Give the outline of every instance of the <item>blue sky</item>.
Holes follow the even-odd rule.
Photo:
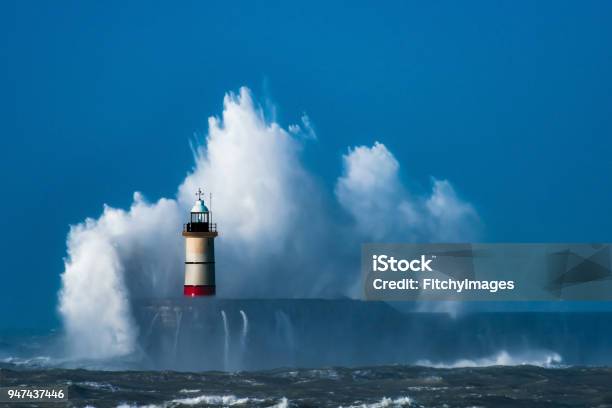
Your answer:
[[[431,176],[449,179],[462,198],[473,204],[484,223],[484,242],[580,242],[612,240],[612,190],[609,185],[612,168],[612,3],[604,1],[571,2],[555,1],[385,2],[267,2],[265,9],[248,2],[219,3],[191,2],[5,2],[0,8],[0,29],[3,35],[1,150],[2,278],[0,289],[0,327],[49,327],[56,324],[56,300],[68,226],[101,213],[103,202],[119,207],[128,206],[136,189],[151,199],[172,195],[193,164],[189,143],[194,133],[206,133],[208,116],[221,113],[223,93],[247,85],[262,104],[275,105],[276,118],[283,126],[297,122],[304,111],[316,126],[318,141],[307,142],[303,154],[305,164],[330,191],[342,168],[340,157],[348,147],[381,141],[398,157],[404,182],[416,192],[429,189]]]

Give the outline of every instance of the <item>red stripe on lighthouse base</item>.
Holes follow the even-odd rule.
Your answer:
[[[216,291],[216,286],[200,286],[184,285],[184,295],[189,297],[202,296],[214,296]]]

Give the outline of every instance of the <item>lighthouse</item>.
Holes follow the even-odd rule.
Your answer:
[[[189,297],[200,296],[214,296],[216,291],[215,278],[214,239],[218,236],[216,224],[212,223],[212,216],[211,211],[207,208],[203,199],[203,192],[198,188],[196,201],[190,213],[190,219],[188,223],[184,224],[182,234],[185,238],[185,270],[184,295]]]

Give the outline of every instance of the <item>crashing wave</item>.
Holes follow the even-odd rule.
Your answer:
[[[223,229],[217,252],[219,274],[218,287],[220,297],[303,298],[357,297],[360,292],[353,254],[358,253],[360,243],[369,240],[465,240],[474,235],[480,225],[478,216],[470,204],[460,199],[447,180],[433,180],[432,192],[422,197],[410,196],[401,180],[398,161],[383,143],[351,148],[343,157],[343,174],[336,180],[335,199],[349,217],[344,225],[327,199],[331,192],[323,191],[312,174],[301,162],[302,141],[295,137],[296,127],[287,129],[267,119],[247,88],[241,88],[239,95],[226,94],[222,117],[210,117],[207,140],[195,150],[195,166],[178,188],[175,196],[148,203],[140,193],[135,193],[132,205],[126,210],[105,206],[102,214],[71,227],[67,240],[67,253],[59,298],[59,309],[66,334],[67,349],[71,358],[104,359],[129,355],[138,349],[138,335],[151,323],[134,319],[135,300],[144,298],[165,299],[182,293],[183,244],[179,232],[198,187],[205,186],[215,197],[215,218]],[[280,318],[279,324],[291,342],[291,328]]]

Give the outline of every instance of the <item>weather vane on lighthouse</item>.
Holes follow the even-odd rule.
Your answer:
[[[184,295],[192,297],[197,296],[212,296],[216,294],[215,274],[214,239],[218,236],[216,224],[212,222],[212,213],[206,206],[203,199],[204,192],[199,188],[195,194],[197,199],[190,213],[190,221],[184,225],[182,234],[185,238],[185,272]],[[212,197],[211,193],[209,205],[211,205]]]
[[[198,198],[198,200],[201,200],[202,195],[204,195],[204,192],[202,192],[201,188],[198,188],[198,190],[195,194]]]

